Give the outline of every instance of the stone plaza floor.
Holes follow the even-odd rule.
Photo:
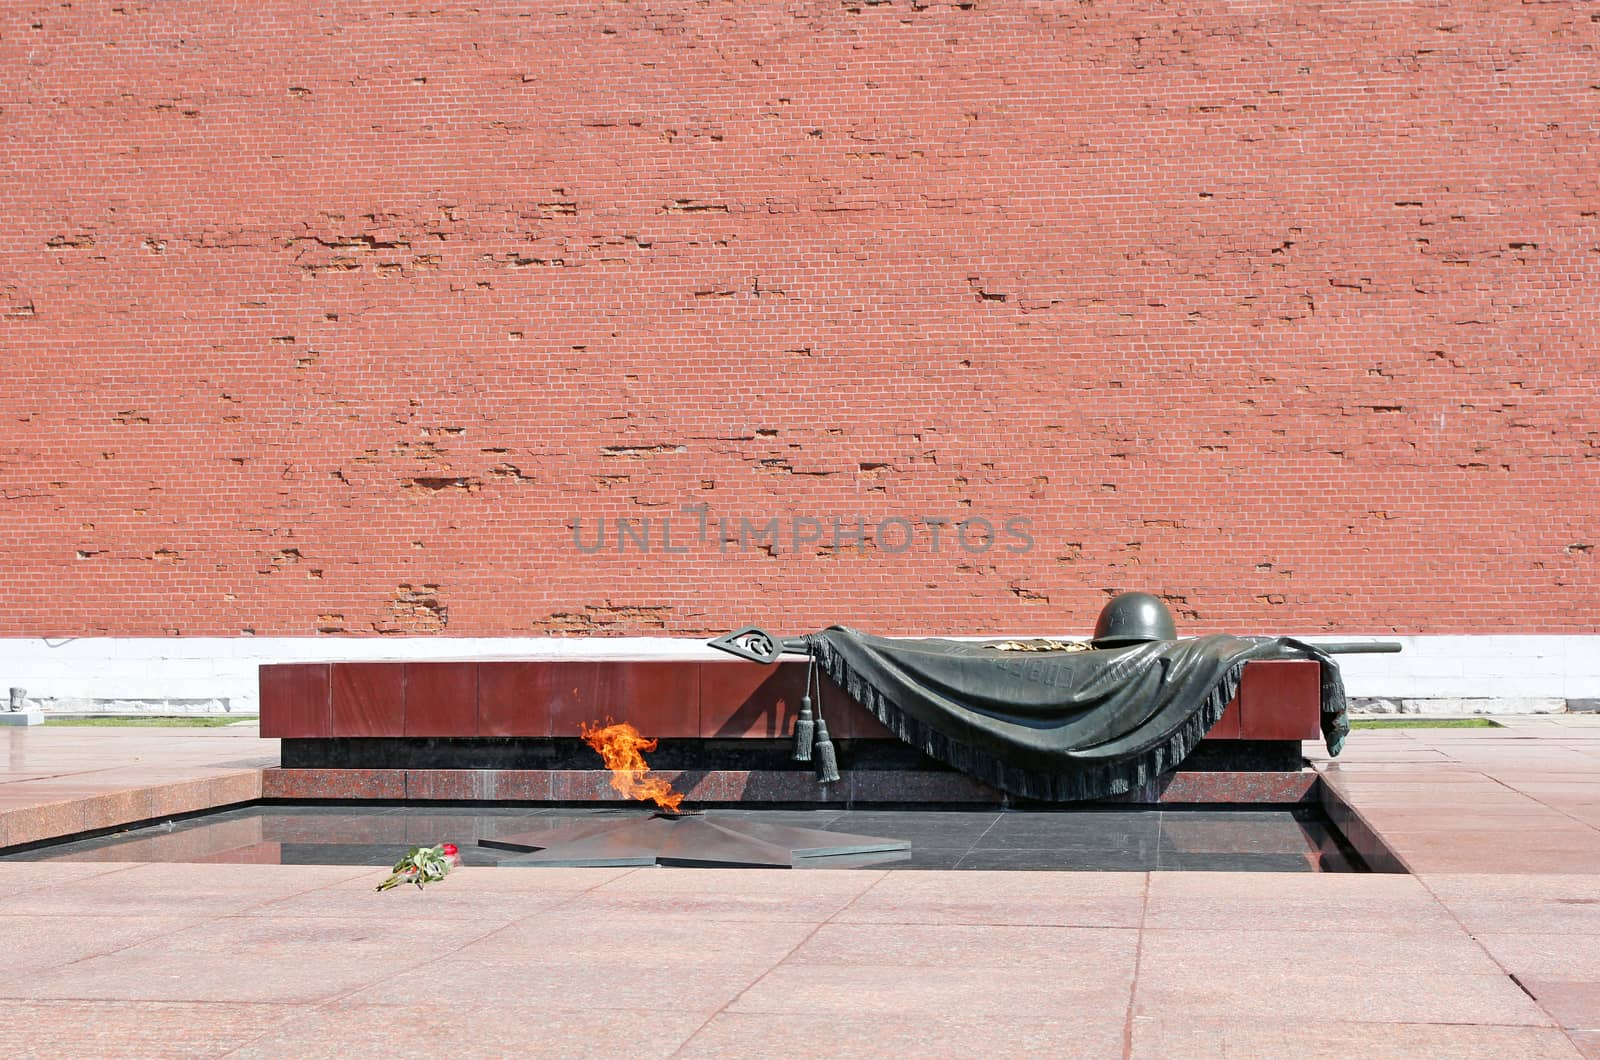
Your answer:
[[[8,963],[0,984],[0,1054],[8,1056],[814,1055],[1001,1056],[1600,1056],[1600,718],[1509,718],[1502,729],[1357,731],[1338,762],[1316,760],[1326,779],[1413,874],[1171,872],[789,871],[464,868],[434,887],[373,893],[385,870],[318,865],[0,861],[0,933]],[[254,798],[277,747],[248,728],[176,730],[40,728],[0,732],[0,834],[9,845],[77,831],[121,813],[125,822]]]

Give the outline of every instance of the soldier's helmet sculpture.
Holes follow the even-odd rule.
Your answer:
[[[1171,641],[1177,639],[1175,624],[1171,614],[1161,600],[1151,594],[1143,592],[1126,592],[1116,596],[1105,605],[1098,618],[1091,643],[1096,648],[1124,647],[1154,641]]]

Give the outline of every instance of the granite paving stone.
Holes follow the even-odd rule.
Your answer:
[[[110,1001],[88,998],[65,1000],[7,1000],[0,1024],[0,1054],[16,1060],[54,1060],[61,1057],[221,1057],[250,1044],[276,1028],[303,1018],[303,1011],[292,1005],[134,1001]]]
[[[1008,975],[1004,989],[997,989],[994,967],[965,965],[956,959],[945,965],[869,964],[827,967],[786,963],[772,970],[740,994],[727,1010],[736,1013],[786,1013],[799,1020],[830,1018],[835,1015],[942,1016],[952,1013],[981,1017],[1005,1017],[1021,1010],[1033,1018],[1079,1017],[1094,1013],[1116,1013],[1120,1024],[1134,976],[1134,948],[1129,946],[1122,959],[1096,966],[1092,975],[1070,974],[1077,965],[1061,964],[1057,974]]]
[[[0,912],[0,952],[5,953],[6,977],[30,979],[43,971],[87,958],[113,952],[147,940],[177,932],[204,922],[199,916],[174,916],[150,917],[107,913],[100,915],[75,914],[51,916],[18,915]]]
[[[1453,907],[1459,902],[1509,902],[1535,915],[1545,911],[1563,911],[1578,914],[1586,907],[1600,908],[1600,883],[1590,874],[1423,873],[1417,878],[1437,897]]]
[[[633,868],[610,868],[552,867],[531,871],[464,871],[452,875],[448,882],[451,891],[492,895],[576,893],[590,890],[640,870]],[[385,873],[379,872],[372,875],[373,882],[383,877]]]
[[[1425,989],[1418,989],[1417,967],[1408,965],[1363,975],[1346,974],[1308,959],[1302,969],[1289,969],[1275,964],[1269,972],[1244,966],[1225,975],[1217,965],[1203,960],[1182,966],[1147,947],[1141,965],[1135,994],[1137,1015],[1150,1016],[1181,1011],[1194,1019],[1303,1022],[1310,1026],[1333,1012],[1349,1022],[1481,1024],[1551,1026],[1555,1022],[1508,977],[1502,974],[1465,975],[1427,974]]]
[[[1233,1019],[1196,1020],[1187,1015],[1138,1016],[1133,1023],[1131,1056],[1137,1060],[1166,1060],[1173,1057],[1301,1057],[1360,1058],[1364,1060],[1415,1060],[1420,1057],[1438,1057],[1453,1060],[1552,1060],[1582,1056],[1565,1034],[1555,1028],[1457,1025],[1422,1023],[1355,1023],[1323,1018],[1305,1024]]]
[[[776,923],[818,923],[837,913],[851,902],[853,896],[837,894],[782,893],[762,894],[743,892],[717,893],[709,890],[705,892],[672,892],[657,894],[639,891],[610,893],[600,891],[588,892],[573,899],[567,907],[576,916],[654,915],[700,917],[708,922],[725,921]],[[820,873],[803,873],[808,879]]]
[[[426,891],[407,884],[376,895],[376,883],[388,873],[378,873],[334,886],[323,887],[267,902],[242,910],[239,915],[265,919],[284,917],[369,920],[428,920],[463,921],[476,925],[506,924],[567,903],[574,892],[556,888],[540,891],[487,891],[481,888],[435,886]],[[458,873],[456,883],[471,873]]]
[[[614,945],[610,960],[597,939],[596,950],[581,961],[547,962],[535,948],[509,956],[450,955],[427,964],[425,973],[393,975],[348,995],[350,1003],[375,1005],[464,1004],[487,1003],[571,1012],[609,1011],[624,1019],[652,1019],[655,1012],[666,1012],[708,1019],[738,997],[762,970],[757,968],[719,968],[714,965],[650,968],[628,961],[624,946]]]
[[[133,863],[78,863],[65,861],[25,862],[0,860],[0,894],[5,894],[8,906],[11,898],[28,891],[49,889],[67,882],[103,875],[134,867]]]
[[[786,964],[834,967],[859,965],[940,966],[955,964],[971,968],[1011,969],[1024,966],[1039,975],[1070,974],[1071,967],[1113,967],[1131,961],[1139,942],[1139,932],[1131,928],[1020,927],[987,925],[932,925],[829,923],[816,928],[787,958]]]
[[[566,908],[575,916],[642,914],[700,917],[708,921],[747,921],[819,923],[846,907],[880,878],[878,872],[796,872],[783,870],[755,875],[756,870],[714,869],[640,869],[576,896]]]
[[[1237,929],[1408,935],[1420,933],[1460,931],[1456,919],[1415,877],[1404,875],[1305,874],[1294,876],[1274,874],[1208,872],[1200,873],[1152,873],[1146,927],[1160,929],[1230,931]]]
[[[461,999],[403,1004],[377,1004],[341,999],[307,1010],[295,1020],[279,1022],[228,1056],[234,1060],[348,1060],[367,1057],[440,1056],[506,1057],[513,1056],[558,1056],[570,1058],[671,1055],[705,1023],[704,1015],[695,1011],[651,1010],[646,1018],[632,1018],[609,1006],[585,1011],[500,1001],[488,1002]]]
[[[816,931],[816,924],[801,922],[708,921],[700,917],[665,914],[580,914],[567,907],[548,909],[504,926],[465,945],[458,954],[462,959],[512,962],[532,952],[559,964],[599,963],[646,969],[650,967],[732,969],[748,972],[764,970],[783,960]]]
[[[5,910],[12,914],[70,915],[88,909],[109,909],[122,916],[165,916],[190,914],[201,908],[214,915],[232,913],[353,877],[372,874],[370,868],[225,864],[173,864],[147,863],[67,881],[48,888],[29,888],[6,898]]]
[[[370,982],[374,975],[372,960],[329,956],[310,961],[300,958],[288,961],[252,960],[247,963],[229,953],[174,953],[165,948],[148,945],[88,959],[45,972],[26,981],[0,985],[0,997],[34,999],[80,999],[280,1003],[310,1003],[337,996]]]
[[[1144,959],[1154,967],[1205,968],[1208,973],[1226,981],[1249,976],[1269,976],[1275,973],[1326,972],[1337,975],[1378,977],[1399,972],[1413,965],[1427,968],[1429,975],[1504,977],[1501,967],[1465,932],[1444,924],[1432,931],[1397,934],[1382,932],[1345,932],[1332,922],[1323,930],[1261,930],[1241,927],[1211,930],[1164,929],[1147,926],[1142,934]]]
[[[1527,978],[1519,975],[1519,981],[1536,1000],[1565,1028],[1573,1030],[1600,1031],[1600,976],[1584,981],[1573,981],[1562,979]]]
[[[1579,932],[1552,934],[1523,934],[1492,931],[1478,933],[1473,936],[1505,970],[1520,977],[1550,980],[1587,980],[1600,981],[1600,937]]]
[[[890,872],[835,918],[842,923],[974,924],[1103,927],[1138,927],[1143,914],[1146,873],[1016,873],[983,871],[955,873]]]
[[[295,918],[222,917],[18,980],[0,981],[0,996],[34,999],[96,998],[122,1000],[302,1003],[330,999],[395,974],[414,960],[452,951],[490,929],[434,920],[389,922]]]
[[[1424,875],[1106,871],[1125,839],[1080,845],[1091,872],[868,870],[833,872],[464,868],[425,891],[372,892],[385,871],[369,866],[0,860],[0,935],[15,972],[1,981],[0,1055],[437,1056],[436,1028],[452,1030],[456,1051],[580,1055],[1075,1055],[1600,1056],[1600,833],[1584,815],[1600,804],[1600,725],[1576,728],[1557,719],[1508,719],[1506,730],[1357,732],[1339,764],[1311,755],[1353,808]],[[43,729],[1,737],[13,768],[0,772],[0,836],[66,825],[175,798],[224,798],[271,760],[276,745],[253,736]],[[297,807],[277,807],[271,828],[237,817],[232,832],[210,844],[179,825],[138,850],[200,858],[277,842],[312,849],[330,834],[372,846],[529,828],[528,818],[574,815],[535,807],[470,811],[444,806],[410,819],[388,807],[363,807],[326,826]],[[914,863],[945,866],[981,856],[1018,865],[1053,852],[1094,813],[1041,816],[995,810],[919,818]],[[1122,835],[1160,829],[1156,853],[1181,859],[1199,846],[1237,858],[1292,855],[1273,835],[1231,840],[1206,813],[1178,819],[1168,833],[1159,810]],[[859,814],[800,810],[798,824],[871,832]],[[875,810],[885,828],[906,818]]]
[[[824,1019],[798,1019],[790,1012],[773,1014],[732,1011],[719,1012],[690,1038],[681,1055],[714,1058],[827,1056],[844,1060],[882,1060],[886,1057],[963,1057],[1044,1056],[1066,1058],[1097,1058],[1120,1055],[1123,1039],[1123,1012],[1113,1004],[1103,1009],[1087,1009],[1069,1016],[1016,1013],[992,1018],[953,1012],[874,1016],[831,1013]]]

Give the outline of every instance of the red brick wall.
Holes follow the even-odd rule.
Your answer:
[[[0,15],[0,350],[1,634],[695,632],[759,620],[790,632],[839,620],[881,631],[1086,631],[1108,591],[1139,587],[1169,595],[1186,631],[1593,631],[1600,515],[1597,115],[1600,17],[1588,3],[1169,4],[963,2],[154,4],[8,4]],[[1030,520],[1031,551],[933,549],[925,529],[907,551],[783,547],[617,554],[615,519],[673,519],[676,546],[695,530],[695,503],[722,519],[940,517]],[[587,556],[572,541],[604,517],[613,548]]]

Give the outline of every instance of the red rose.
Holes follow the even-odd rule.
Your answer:
[[[442,846],[442,852],[447,857],[454,857],[458,855],[458,847],[452,843],[444,843]]]

